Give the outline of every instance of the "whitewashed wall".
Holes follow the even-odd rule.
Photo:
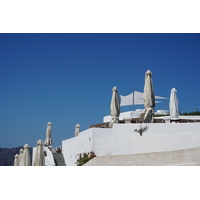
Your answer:
[[[62,152],[67,166],[76,166],[75,161],[76,163],[78,156],[76,155],[82,153],[87,152],[94,151],[97,156],[106,155],[111,155],[112,134],[112,129],[95,128],[91,128],[86,130],[82,132],[76,137],[72,138],[62,141]]]
[[[200,146],[200,123],[152,123],[154,124],[114,124],[112,129],[100,128],[94,128],[88,129],[80,133],[79,136],[66,140],[62,141],[63,156],[64,154],[65,161],[68,166],[74,166],[77,159],[76,154],[86,152],[95,151],[97,156],[114,155],[120,155],[142,153],[169,151],[192,148]],[[144,133],[142,137],[138,132],[134,132],[135,129],[139,129],[141,125],[143,126],[148,125],[149,127],[148,131]]]
[[[46,147],[44,147],[44,149],[46,152],[47,157],[46,155],[45,158],[45,165],[48,166],[55,166],[55,164],[52,152]]]
[[[112,129],[105,129],[104,127],[102,131],[102,128],[93,128],[92,132],[93,134],[93,138],[94,144],[93,148],[95,152],[96,155],[99,156],[108,155],[112,155]]]
[[[191,148],[200,146],[200,123],[160,123],[155,123],[151,124],[142,124],[142,126],[148,125],[149,127],[148,131],[144,133],[142,137],[138,132],[134,132],[135,129],[139,129],[141,124],[115,124],[113,127],[113,148],[112,155],[122,155],[126,154],[145,153],[153,152],[168,151]]]

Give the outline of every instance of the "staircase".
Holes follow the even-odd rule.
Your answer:
[[[65,161],[63,155],[63,153],[53,153],[53,155],[56,166],[66,166]]]

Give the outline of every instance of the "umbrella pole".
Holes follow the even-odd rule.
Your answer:
[[[133,90],[133,112],[134,110],[134,91],[136,90]]]

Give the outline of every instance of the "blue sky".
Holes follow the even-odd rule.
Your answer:
[[[155,95],[160,96],[169,97],[171,88],[175,87],[177,91],[181,113],[185,111],[189,112],[194,110],[194,106],[200,106],[200,87],[199,83],[200,61],[200,34],[135,34],[137,33],[119,34],[115,33],[111,34],[80,34],[63,34],[0,34],[0,110],[0,147],[15,147],[23,145],[27,143],[31,146],[36,146],[36,141],[40,139],[45,140],[46,125],[48,121],[52,121],[52,131],[53,147],[60,146],[63,140],[74,136],[75,126],[78,122],[81,126],[81,130],[87,129],[89,125],[102,122],[104,116],[109,114],[109,110],[111,97],[111,90],[116,85],[120,95],[129,95],[134,89],[143,92],[144,82],[144,75],[147,70],[151,70],[153,74],[153,80]],[[156,105],[155,109],[165,109],[164,103]]]

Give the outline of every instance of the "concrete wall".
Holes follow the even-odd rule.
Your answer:
[[[44,151],[46,151],[46,155],[48,156],[45,156],[45,166],[55,166],[55,164],[52,152],[46,147],[44,147]]]
[[[95,152],[96,155],[99,156],[108,155],[112,155],[112,129],[103,129],[102,131],[102,128],[93,128],[92,133],[93,131],[93,138],[94,144],[93,148]]]
[[[151,152],[168,151],[183,149],[191,148],[200,146],[200,123],[172,123],[168,124],[162,123],[161,124],[157,123],[151,124],[142,124],[142,126],[148,125],[149,127],[148,131],[144,132],[143,136],[136,132],[133,131],[140,128],[141,124],[115,124],[113,127],[113,139],[112,137],[113,145],[112,143],[113,148],[112,155],[122,155],[126,154],[145,153]]]
[[[75,163],[78,157],[76,155],[80,153],[95,151],[97,156],[116,155],[123,155],[154,152],[171,151],[192,148],[200,146],[200,123],[155,123],[151,124],[114,124],[112,129],[104,128],[91,128],[79,133],[79,136],[66,140],[62,141],[62,148],[65,161],[68,166],[75,166]],[[134,132],[135,129],[139,129],[141,125],[143,126],[148,125],[149,127],[148,131],[143,133],[143,136],[136,132]]]
[[[86,130],[82,132],[76,137],[72,138],[62,141],[62,152],[67,166],[76,166],[75,161],[76,163],[78,156],[76,155],[82,153],[87,152],[94,151],[97,156],[107,155],[111,155],[112,134],[112,129],[96,128],[92,128]]]
[[[160,152],[149,153],[137,154],[122,155],[102,156],[94,158],[85,164],[84,166],[168,166],[172,165],[183,166],[196,166],[194,165],[200,166],[200,147],[196,147],[198,148],[194,148],[181,150],[170,151]]]

